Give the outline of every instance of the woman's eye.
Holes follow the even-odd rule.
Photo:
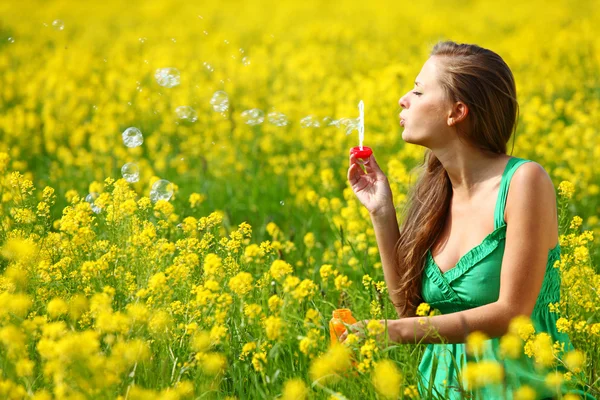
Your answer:
[[[418,96],[422,94],[423,93],[421,93],[414,91],[412,93]]]

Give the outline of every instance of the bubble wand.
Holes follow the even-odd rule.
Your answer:
[[[357,159],[357,162],[361,164],[367,164],[372,153],[372,149],[368,147],[363,147],[364,135],[364,103],[362,100],[358,103],[359,113],[358,129],[359,137],[359,146],[351,148],[351,153],[354,154]]]

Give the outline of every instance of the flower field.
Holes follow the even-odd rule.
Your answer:
[[[440,40],[475,43],[499,53],[515,73],[520,110],[517,134],[507,147],[512,155],[543,164],[556,185],[561,224],[561,302],[549,305],[558,318],[557,330],[568,333],[576,350],[565,351],[524,318],[515,319],[501,341],[502,359],[534,361],[549,388],[577,386],[600,398],[600,12],[597,0],[503,1],[337,2],[212,1],[48,2],[26,0],[0,3],[0,399],[402,399],[445,398],[437,393],[419,394],[418,364],[425,345],[380,341],[381,324],[369,324],[363,336],[351,334],[343,345],[331,344],[329,325],[333,309],[349,308],[357,320],[397,319],[386,287],[371,220],[347,183],[348,149],[358,145],[358,101],[365,101],[365,145],[372,148],[391,185],[399,220],[424,149],[402,142],[398,99],[410,89],[433,44]],[[501,388],[506,372],[499,363],[470,363],[466,366],[464,398],[477,398],[481,388]],[[476,355],[489,337],[474,331],[467,340],[468,353]],[[509,394],[513,399],[536,399],[537,388],[524,385]],[[422,317],[437,313],[425,302],[417,310]],[[557,398],[568,400],[584,397],[556,392]]]

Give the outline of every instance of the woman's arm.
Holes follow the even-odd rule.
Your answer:
[[[383,269],[385,281],[393,304],[398,304],[399,300],[398,296],[393,294],[393,288],[397,288],[399,285],[398,266],[395,252],[394,251],[395,246],[400,237],[399,228],[395,210],[393,204],[376,214],[371,214],[371,218],[377,242]]]
[[[506,333],[510,319],[514,316],[514,312],[498,301],[482,306],[459,312],[429,317],[412,317],[395,320],[388,320],[388,329],[390,341],[401,343],[464,343],[468,334],[476,330],[486,333],[490,338],[502,336]]]

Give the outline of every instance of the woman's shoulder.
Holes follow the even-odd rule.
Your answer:
[[[516,215],[525,215],[534,211],[537,216],[543,215],[549,218],[556,214],[556,190],[550,176],[543,166],[534,161],[528,160],[529,161],[518,166],[511,179],[507,198],[506,209],[506,222],[509,223],[511,214]]]

